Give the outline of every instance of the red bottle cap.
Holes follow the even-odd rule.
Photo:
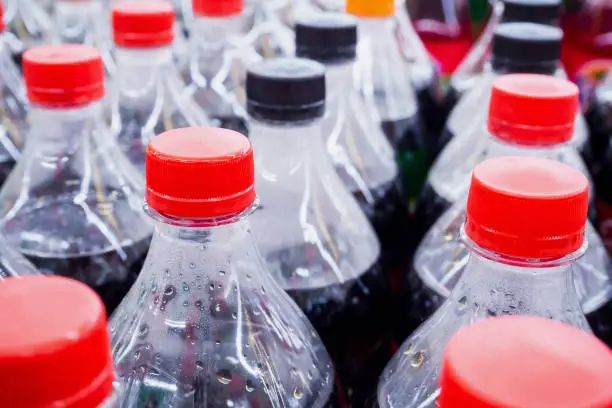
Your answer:
[[[158,0],[136,2],[128,1],[116,4],[112,9],[112,20],[114,40],[115,44],[120,47],[131,48],[153,48],[167,46],[173,43],[174,37],[173,27],[175,14],[174,9],[170,3]]]
[[[3,2],[0,1],[0,32],[1,32],[5,31],[6,27],[6,23],[4,21],[4,9]]]
[[[520,316],[505,316],[480,321],[460,330],[448,343],[445,350],[441,372],[441,393],[437,401],[440,408],[512,408],[612,408],[612,351],[592,335],[571,326],[543,318]]]
[[[211,17],[229,17],[241,13],[244,8],[244,0],[193,0],[193,4],[192,6],[193,12],[196,16]]]
[[[512,74],[502,76],[496,79],[493,84],[489,110],[488,125],[489,132],[499,139],[519,144],[544,145],[552,145],[567,142],[572,138],[576,116],[579,104],[578,90],[577,86],[566,80],[545,75],[527,74]]]
[[[5,313],[0,314],[0,380],[2,386],[0,392],[0,407],[38,408],[47,407],[86,408],[99,407],[112,394],[114,377],[105,310],[100,298],[84,284],[62,277],[28,276],[20,278],[11,278],[0,283],[0,307]]]
[[[465,230],[470,239],[483,248],[511,257],[547,259],[554,259],[568,255],[580,248],[584,241],[585,224],[587,219],[589,183],[584,175],[566,164],[546,159],[527,157],[503,157],[488,160],[476,166],[473,172],[468,198]]]
[[[227,216],[241,212],[253,204],[256,198],[254,183],[254,161],[251,143],[247,138],[239,133],[226,129],[207,127],[192,127],[172,130],[154,137],[147,148],[146,159],[146,201],[155,210],[166,215],[189,218],[210,218]]]
[[[65,44],[32,48],[23,54],[23,70],[29,101],[34,104],[64,106],[86,104],[101,99],[104,95],[104,69],[101,56],[98,50],[92,47],[76,44]]]

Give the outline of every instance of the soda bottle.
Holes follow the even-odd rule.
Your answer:
[[[333,368],[321,340],[303,314],[280,287],[275,283],[258,251],[250,230],[250,220],[256,208],[253,150],[247,138],[233,131],[215,128],[186,128],[169,131],[153,138],[147,150],[147,176],[146,211],[156,224],[150,252],[139,278],[110,321],[111,342],[119,383],[124,391],[119,405],[126,408],[165,407],[304,407],[321,408],[326,404],[333,386]]]
[[[0,334],[3,339],[0,345],[0,376],[3,385],[0,394],[0,406],[26,408],[55,407],[78,408],[115,408],[117,393],[113,386],[114,375],[104,308],[103,304],[93,291],[79,282],[61,277],[30,276],[19,279],[10,279],[0,283],[0,306],[11,313],[3,313],[0,319]]]
[[[354,63],[356,57],[357,31],[356,21],[347,15],[332,13],[322,13],[298,19],[295,27],[297,56],[315,60],[326,65],[326,114],[322,122],[323,135],[328,152],[342,181],[356,199],[372,224],[381,243],[381,263],[384,271],[392,280],[391,284],[396,287],[402,282],[409,257],[405,249],[409,233],[409,213],[405,201],[398,168],[394,159],[393,150],[380,127],[380,121],[373,106],[368,106],[354,83],[353,77]]]
[[[112,18],[115,43],[117,47],[116,53],[117,71],[113,79],[114,90],[111,96],[111,128],[116,135],[120,146],[132,164],[144,174],[146,147],[152,136],[171,129],[210,124],[206,114],[191,97],[185,94],[185,85],[173,62],[171,45],[173,40],[174,10],[169,2],[157,1],[121,2],[112,7]]]
[[[562,52],[563,64],[570,78],[580,86],[582,102],[587,103],[590,99],[595,88],[605,77],[612,67],[612,46],[608,39],[612,33],[612,3],[606,0],[566,0],[565,12],[562,19],[562,25],[565,35]]]
[[[38,0],[4,0],[4,6],[5,12],[4,17],[4,21],[11,32],[15,34],[22,43],[23,48],[26,49],[42,44],[48,41],[53,24],[52,18],[49,10],[44,7]]]
[[[402,55],[395,35],[396,23],[393,18],[395,7],[393,0],[386,0],[374,2],[363,0],[347,0],[346,12],[359,18],[359,31],[358,58],[356,68],[358,85],[365,97],[375,105],[382,122],[383,130],[396,151],[405,191],[409,200],[417,197],[420,191],[430,164],[429,146],[419,113],[415,92],[411,85],[409,67]]]
[[[20,70],[13,60],[11,41],[12,34],[6,30],[4,23],[0,20],[0,138],[0,185],[5,181],[19,156],[28,128],[27,118],[28,110],[25,88]],[[0,5],[0,16],[3,15],[2,3]]]
[[[479,38],[470,51],[457,68],[450,79],[450,86],[447,96],[447,103],[450,109],[460,100],[462,96],[477,85],[482,76],[484,71],[490,71],[491,48],[496,29],[500,23],[517,22],[530,22],[554,26],[558,27],[561,13],[561,0],[496,0],[493,6],[493,12],[488,24]]]
[[[294,35],[291,28],[292,24],[292,12],[294,0],[246,0],[247,4],[244,15],[248,33],[246,40],[255,50],[261,57],[266,58],[289,56],[293,56],[295,52],[294,43]]]
[[[492,47],[492,72],[486,72],[478,85],[462,98],[449,117],[439,145],[440,149],[455,138],[454,148],[449,146],[448,151],[459,149],[466,155],[458,156],[444,152],[438,157],[430,172],[417,208],[417,217],[419,224],[419,232],[423,233],[428,230],[442,213],[459,197],[464,187],[457,188],[439,175],[442,168],[452,171],[462,166],[461,162],[474,151],[469,146],[475,139],[468,139],[470,135],[482,135],[481,128],[487,117],[492,85],[496,78],[501,75],[515,73],[532,73],[554,75],[559,72],[559,54],[561,45],[562,33],[560,29],[531,23],[506,23],[497,27]],[[573,143],[579,147],[586,141],[588,132],[585,128],[583,115],[577,115]],[[450,193],[451,190],[459,190],[459,194]],[[467,166],[465,171],[470,172],[472,168]]]
[[[533,315],[564,322],[583,330],[590,331],[572,281],[573,263],[587,250],[584,235],[587,216],[589,183],[584,175],[568,165],[547,159],[531,157],[502,157],[488,160],[476,166],[473,173],[467,204],[467,217],[464,227],[463,239],[470,252],[464,274],[442,306],[404,342],[384,371],[378,387],[378,401],[381,407],[434,407],[439,393],[439,371],[443,356],[443,348],[458,330],[479,320],[500,315]]]
[[[88,45],[98,48],[101,53],[107,75],[112,76],[115,71],[115,66],[112,53],[112,38],[109,26],[108,17],[102,2],[104,0],[55,0],[53,12],[53,22],[51,38],[52,42],[56,44],[62,44],[67,43]]]
[[[412,324],[406,324],[407,328],[419,324],[433,313],[458,282],[468,263],[469,250],[461,241],[461,228],[466,218],[466,205],[464,196],[469,188],[471,169],[485,159],[504,155],[545,157],[566,163],[587,176],[588,172],[578,152],[568,144],[573,132],[574,119],[578,106],[578,88],[568,81],[548,76],[529,74],[514,74],[497,78],[493,85],[486,133],[480,126],[473,128],[474,135],[462,141],[456,140],[451,143],[432,172],[456,195],[455,204],[451,206],[429,231],[418,248],[413,261],[413,272],[409,275],[408,282],[412,298],[410,312]],[[596,230],[588,223],[586,230],[588,245],[586,252],[574,265],[576,290],[584,311],[589,317],[591,325],[598,335],[612,343],[612,302],[612,279],[610,275],[612,268],[609,257]],[[460,166],[453,169],[443,164],[449,162],[450,157],[465,157]]]
[[[390,329],[392,321],[392,293],[379,262],[381,251],[376,235],[358,204],[337,174],[326,150],[322,133],[322,121],[325,111],[326,90],[323,66],[311,60],[279,58],[267,60],[251,68],[247,76],[247,107],[251,121],[251,135],[255,149],[256,182],[262,204],[252,217],[253,229],[259,248],[276,280],[306,313],[323,340],[336,368],[338,393],[335,400],[338,406],[364,406],[364,400],[374,391],[378,376],[393,353]]]
[[[0,191],[0,228],[10,244],[17,248],[44,273],[71,277],[86,283],[98,292],[110,314],[127,292],[140,269],[140,265],[148,249],[152,228],[142,211],[141,200],[144,190],[142,178],[125,157],[104,122],[102,101],[104,94],[104,72],[100,54],[95,48],[74,44],[33,48],[24,54],[24,77],[31,106],[31,127],[22,156]]]
[[[245,70],[250,61],[260,59],[250,47],[242,40],[244,20],[242,0],[193,0],[193,9],[195,18],[191,35],[189,60],[181,67],[183,77],[188,85],[185,94],[194,98],[199,105],[219,126],[237,131],[243,134],[248,134],[248,126],[244,109],[244,92]]]
[[[440,392],[436,405],[442,408],[467,407],[479,408],[536,407],[575,408],[603,408],[612,406],[612,370],[612,351],[591,335],[568,325],[538,317],[516,316],[505,316],[483,320],[462,329],[450,339],[445,348],[441,371]]]

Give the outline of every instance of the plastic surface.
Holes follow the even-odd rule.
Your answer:
[[[4,19],[7,24],[10,31],[18,38],[21,43],[21,48],[26,49],[35,46],[41,45],[49,40],[53,23],[51,13],[36,0],[4,0]],[[15,47],[19,46],[13,42]]]
[[[159,0],[151,0],[153,1],[133,2],[122,2],[115,5],[112,9],[112,22],[114,43],[119,47],[132,48],[143,48],[167,46],[173,43],[174,37],[174,21],[175,17],[174,10],[171,3]]]
[[[438,403],[441,408],[464,407],[483,408],[532,407],[585,408],[604,408],[612,406],[612,374],[609,369],[612,364],[612,351],[592,336],[575,328],[545,319],[530,317],[506,316],[481,321],[461,330],[450,340],[445,349],[441,378],[441,391]]]
[[[255,206],[240,212],[238,207],[215,218],[185,218],[169,212],[163,216],[150,207],[149,213],[157,223],[151,249],[137,282],[110,321],[111,338],[119,382],[124,392],[119,405],[192,407],[201,405],[274,406],[321,408],[326,404],[333,386],[333,368],[323,345],[307,319],[271,277],[252,237],[249,225]],[[185,170],[184,166],[174,167],[188,155],[193,164],[191,174],[202,180],[218,176],[223,172],[216,165],[232,172],[233,186],[253,185],[252,150],[248,141],[234,133],[223,130],[200,129],[196,135],[194,130],[175,131],[173,144],[168,143],[163,134],[154,138],[147,160],[165,155],[168,176],[174,178]],[[241,174],[234,173],[234,159],[252,167]]]
[[[568,81],[547,76],[528,74],[514,74],[500,77],[495,80],[492,87],[488,118],[488,130],[498,138],[509,142],[541,145],[565,143],[572,138],[575,120],[579,104],[577,86]],[[546,128],[545,133],[541,128]]]
[[[145,153],[148,142],[155,135],[172,129],[193,126],[207,126],[211,124],[209,117],[187,93],[186,86],[177,70],[172,57],[172,50],[169,45],[143,48],[124,43],[115,51],[117,67],[109,97],[109,109],[111,128],[118,140],[120,146],[132,164],[144,174]],[[123,3],[118,7],[127,7],[131,10],[129,14],[124,16],[124,22],[114,21],[121,26],[135,16],[138,26],[132,26],[131,32],[143,27],[148,30],[148,20],[166,19],[168,5],[164,3],[153,13],[156,3],[147,2],[149,9],[141,8],[132,9],[131,4],[141,7],[142,2],[135,3]],[[138,38],[150,38],[148,34],[143,37],[137,34]]]
[[[294,40],[294,35],[291,25],[291,12],[293,2],[288,0],[255,0],[250,2],[246,6],[244,14],[244,20],[246,24],[247,35],[244,39],[249,46],[253,48],[260,57],[265,58],[279,57],[283,56],[288,57],[295,55]]]
[[[509,257],[478,245],[464,235],[464,241],[470,250],[465,271],[450,295],[438,310],[405,341],[386,368],[380,380],[378,391],[378,401],[381,407],[435,407],[440,391],[438,383],[444,348],[452,336],[461,328],[488,317],[504,315],[527,315],[538,316],[566,323],[589,332],[589,327],[580,305],[573,282],[573,263],[585,251],[585,246],[572,253],[567,253],[563,257],[548,261],[540,259]],[[515,221],[516,229],[526,231],[559,222],[554,214],[546,214],[537,220],[526,218],[519,206],[505,206],[507,219]],[[537,159],[542,161],[542,165],[534,169],[533,178],[553,177],[559,164],[543,159]],[[521,171],[515,172],[513,167],[503,167],[505,178],[499,174],[495,180],[488,178],[492,188],[498,189],[497,182],[522,177]],[[507,159],[493,159],[479,170],[501,172],[502,168],[495,169],[497,161]],[[565,172],[575,172],[574,178],[581,177],[576,170],[566,167]],[[582,207],[587,207],[587,196],[583,195]],[[526,188],[520,195],[526,197],[531,193]],[[583,226],[586,221],[586,212],[584,212]],[[517,182],[516,195],[520,188]]]
[[[589,182],[583,174],[562,163],[544,161],[540,158],[520,157],[501,157],[496,160],[484,161],[474,168],[467,202],[465,232],[473,242],[492,251],[511,257],[542,259],[555,259],[578,250],[584,241],[584,222],[588,209]],[[518,223],[506,217],[505,213],[522,213],[522,222]],[[538,221],[549,217],[556,219],[554,223],[543,223]]]
[[[194,99],[199,106],[206,112],[216,125],[238,131],[244,134],[248,133],[245,108],[245,91],[246,67],[261,59],[244,37],[244,16],[240,14],[229,17],[207,17],[196,14],[190,41],[190,51],[187,59],[181,66],[181,73],[187,86],[185,94]]]
[[[469,53],[464,58],[451,77],[450,83],[453,90],[459,97],[474,87],[484,72],[491,56],[491,47],[496,29],[500,23],[511,22],[528,22],[558,26],[561,10],[561,0],[538,0],[534,1],[512,0],[501,0],[494,3],[491,16],[487,25]]]
[[[33,48],[24,53],[24,76],[27,86],[27,95],[30,103],[59,107],[84,105],[101,99],[104,95],[104,72],[101,65],[101,54],[95,48],[78,44],[64,44],[66,45],[45,46]]]
[[[0,306],[11,313],[2,314],[0,332],[4,340],[0,346],[0,378],[7,388],[0,395],[0,405],[9,407],[36,408],[46,406],[60,406],[68,408],[88,408],[101,406],[112,396],[114,376],[104,306],[95,293],[80,283],[60,277],[30,277],[0,282]],[[53,307],[40,307],[44,304]],[[36,391],[31,390],[34,383]]]
[[[151,227],[142,210],[143,180],[121,152],[114,138],[105,125],[101,101],[86,104],[66,105],[59,107],[54,103],[49,105],[38,103],[31,110],[31,127],[22,156],[0,192],[1,229],[9,244],[17,248],[44,273],[63,275],[83,281],[98,291],[110,312],[116,306],[127,291],[140,268],[138,264],[146,254],[151,233]],[[61,89],[66,80],[53,65],[46,64],[36,68],[49,88]],[[81,77],[80,67],[84,69],[86,76],[90,69],[101,74],[103,65],[98,57],[95,71],[88,51],[80,64],[76,58],[70,72],[76,78]],[[54,78],[58,85],[53,86]],[[48,74],[43,70],[48,67]]]
[[[253,182],[253,161],[250,143],[244,136],[232,131],[222,130],[218,128],[203,128],[193,127],[170,131],[156,137],[150,143],[147,150],[147,188],[146,199],[148,204],[159,213],[188,218],[213,218],[245,211],[255,200],[255,188]],[[207,174],[206,178],[197,183],[192,182],[202,174]]]

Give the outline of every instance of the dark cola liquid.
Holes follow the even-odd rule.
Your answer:
[[[413,239],[411,243],[416,249],[424,236],[427,232],[444,213],[454,204],[437,193],[431,184],[427,183],[424,187],[416,207],[413,218]]]
[[[587,315],[588,322],[596,336],[610,347],[612,347],[612,301],[608,301],[607,303],[597,310]]]
[[[305,313],[321,337],[332,359],[336,372],[335,390],[329,406],[344,407],[363,407],[375,394],[379,376],[397,348],[393,340],[391,326],[393,322],[393,303],[388,285],[380,266],[376,264],[358,278],[348,282],[310,290],[287,290],[289,294]]]
[[[4,183],[9,176],[15,164],[15,161],[10,159],[5,161],[0,161],[0,186]]]
[[[381,244],[381,254],[380,263],[384,273],[388,278],[390,286],[394,293],[401,293],[406,269],[410,262],[412,255],[408,245],[410,237],[410,229],[409,210],[405,200],[401,180],[397,179],[371,190],[375,202],[368,202],[360,192],[353,193],[355,197],[374,228]]]
[[[395,120],[386,120],[381,122],[382,128],[385,134],[396,151],[396,158],[400,171],[404,190],[408,200],[412,203],[419,196],[431,163],[430,148],[422,122],[418,116]]]
[[[147,253],[150,241],[148,239],[123,248],[117,251],[113,250],[84,256],[76,256],[63,258],[41,257],[28,254],[23,254],[43,273],[69,277],[80,281],[91,287],[102,298],[108,315],[112,313],[122,300],[131,287],[141,270]]]

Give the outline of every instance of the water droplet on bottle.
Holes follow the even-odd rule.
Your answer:
[[[458,314],[459,312],[460,314],[465,312],[468,306],[468,300],[467,296],[463,296],[459,299],[458,300],[456,309]]]
[[[313,374],[311,370],[308,370],[307,373],[307,378],[310,380],[314,379],[313,378]]]
[[[245,385],[245,387],[246,391],[250,393],[254,391],[255,389],[255,387],[253,383],[250,379],[247,379]]]
[[[249,273],[247,273],[246,276],[247,280],[251,280],[252,279],[252,275]]]
[[[188,307],[189,306],[189,302],[190,301],[186,300],[183,302],[183,306],[185,307]]]
[[[213,309],[215,313],[220,313],[221,311],[221,305],[218,303],[214,305],[214,309]]]
[[[216,376],[218,382],[224,385],[226,385],[230,384],[232,380],[232,376],[230,371],[226,369],[220,369],[222,370],[217,371]]]
[[[290,369],[290,374],[293,376],[297,376],[298,372],[299,371],[295,368],[297,367],[292,366]]]
[[[157,284],[155,283],[153,283],[151,288],[151,292],[154,293],[158,292],[157,291]]]
[[[203,311],[205,310],[204,305],[202,301],[203,300],[198,300],[194,302],[195,306],[201,311]]]
[[[195,263],[190,263],[189,266],[190,269],[195,269],[196,266]]]
[[[258,316],[261,314],[260,310],[258,309],[254,309],[253,311],[253,315]]]
[[[293,394],[294,398],[299,400],[303,398],[304,395],[301,389],[297,386],[293,388]]]
[[[222,343],[221,342],[220,340],[216,340],[215,343],[216,346],[218,346]]]
[[[199,370],[204,370],[204,363],[202,361],[198,360],[197,360],[195,364],[196,364],[196,368]]]
[[[142,323],[139,328],[138,333],[138,338],[141,339],[141,340],[146,338],[149,332],[149,328],[148,324],[144,323]]]
[[[214,291],[215,287],[214,283],[211,283],[209,286],[209,291],[212,292]]]
[[[165,270],[165,275],[168,276],[170,275],[170,269],[168,268],[166,269]]]
[[[410,343],[409,343],[406,349],[403,353],[406,356],[411,355],[414,349],[414,344]]]
[[[183,286],[182,286],[184,291],[187,292],[190,290],[189,284],[187,282],[183,282]]]
[[[418,368],[422,365],[425,360],[425,354],[423,351],[419,351],[412,356],[410,363],[411,367]]]
[[[231,317],[232,315],[232,319],[235,319],[233,320],[237,319],[237,314],[236,312],[232,312]]]
[[[175,287],[173,285],[169,285],[165,288],[163,298],[162,300],[166,301],[166,302],[173,299],[176,295],[177,291]]]
[[[262,286],[261,289],[261,293],[265,294],[266,292],[266,290],[264,286]]]
[[[221,276],[225,276],[226,275],[226,271],[224,270],[220,270],[219,272]]]

